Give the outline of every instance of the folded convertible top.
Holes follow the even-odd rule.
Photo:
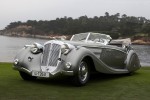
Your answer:
[[[130,45],[131,43],[131,39],[129,38],[125,38],[127,39],[121,39],[111,40],[109,44],[113,45],[117,44],[115,45],[119,44],[118,45],[120,44],[125,45]]]

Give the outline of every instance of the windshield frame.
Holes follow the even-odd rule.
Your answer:
[[[70,41],[87,41],[88,37],[89,37],[90,33],[78,33],[80,34],[76,34],[71,37]]]
[[[92,41],[96,39],[102,39],[111,40],[112,39],[109,35],[98,33],[91,33],[87,40],[90,41]]]
[[[94,43],[97,38],[100,42],[100,40],[105,40],[109,41],[113,38],[110,37],[110,35],[98,33],[94,33],[91,32],[87,33],[82,33],[76,34],[71,37],[70,41],[80,41],[89,42],[87,41],[92,42],[93,41]]]

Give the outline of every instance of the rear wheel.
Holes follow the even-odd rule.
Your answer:
[[[28,80],[36,80],[37,77],[31,76],[24,72],[20,71],[19,70],[20,76],[23,78],[21,79]]]
[[[77,69],[73,79],[75,84],[75,85],[80,86],[84,85],[88,82],[90,74],[89,68],[87,62],[83,60],[84,61],[81,61]]]

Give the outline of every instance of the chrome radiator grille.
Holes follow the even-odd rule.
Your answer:
[[[48,45],[47,43],[44,47],[43,56],[41,62],[42,60],[41,65],[42,66],[57,66],[59,55],[60,57],[60,52],[61,46],[57,44],[52,43],[52,45],[50,42]]]

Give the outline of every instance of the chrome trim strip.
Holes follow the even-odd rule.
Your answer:
[[[23,70],[29,73],[33,72],[25,68],[21,67],[21,70]]]
[[[72,76],[73,75],[73,71],[64,71],[63,69],[62,73],[65,75],[69,75]]]

